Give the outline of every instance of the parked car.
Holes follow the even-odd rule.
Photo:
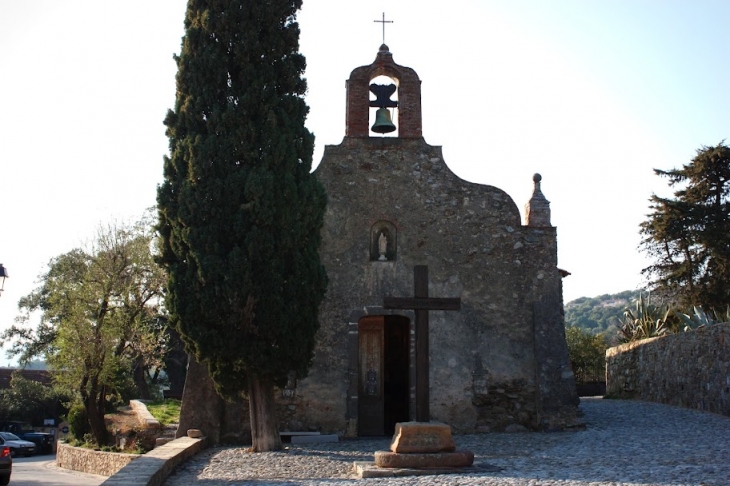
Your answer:
[[[31,425],[25,422],[13,421],[9,421],[5,422],[0,422],[0,431],[9,432],[17,436],[21,439],[35,443],[36,447],[36,453],[49,453],[53,452],[54,438],[51,434],[40,432],[36,432]]]
[[[7,445],[11,450],[11,456],[15,457],[19,456],[29,456],[35,454],[37,447],[35,443],[25,440],[23,440],[14,434],[7,432],[0,432],[0,445]]]
[[[12,468],[12,460],[11,455],[10,448],[6,446],[0,446],[0,485],[4,486],[9,484]]]

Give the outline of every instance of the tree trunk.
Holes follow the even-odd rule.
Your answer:
[[[103,411],[100,411],[98,402],[99,394],[98,388],[96,386],[92,386],[88,393],[84,398],[84,404],[86,411],[89,424],[94,438],[99,446],[107,445],[108,437],[108,433],[104,419]]]
[[[256,376],[249,374],[249,401],[252,443],[252,447],[253,451],[258,452],[277,451],[282,449],[281,439],[279,434],[274,397],[274,389],[273,382],[268,378]]]
[[[88,405],[86,409],[89,422],[92,432],[96,441],[99,446],[107,445],[108,435],[103,415],[101,415],[94,400],[89,400]]]
[[[96,400],[98,413],[103,418],[106,413],[106,388],[103,384],[101,387],[101,391],[97,393],[95,392],[97,398]]]
[[[147,400],[152,398],[150,390],[146,380],[144,362],[144,358],[140,355],[135,358],[133,366],[133,378],[137,391],[138,398]]]
[[[164,367],[170,383],[170,395],[173,397],[182,397],[183,391],[186,384],[186,375],[188,367],[188,356],[185,351],[183,342],[176,330],[168,329],[171,347],[166,356],[164,362]],[[194,360],[194,358],[189,359]]]

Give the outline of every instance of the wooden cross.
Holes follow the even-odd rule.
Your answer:
[[[374,22],[378,23],[382,23],[383,35],[382,33],[383,41],[382,43],[385,44],[384,38],[385,34],[385,24],[388,23],[394,23],[394,21],[386,21],[384,11],[382,15],[382,20],[374,20]]]
[[[384,309],[411,309],[415,311],[416,369],[416,422],[430,422],[429,394],[429,310],[460,310],[460,298],[428,298],[428,267],[424,265],[416,265],[414,269],[414,298],[406,298],[384,297]]]

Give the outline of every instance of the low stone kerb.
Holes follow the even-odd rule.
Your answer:
[[[137,415],[139,421],[142,426],[146,428],[161,429],[161,425],[159,421],[149,412],[146,406],[142,401],[136,400],[130,400],[129,404],[131,409],[134,410]]]
[[[145,454],[121,469],[115,474],[102,483],[102,485],[112,486],[123,486],[132,484],[140,486],[160,486],[178,465],[203,449],[206,444],[205,438],[196,439],[184,437],[172,441]]]

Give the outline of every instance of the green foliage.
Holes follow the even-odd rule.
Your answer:
[[[651,303],[651,295],[645,299],[641,294],[635,302],[635,307],[633,310],[627,307],[624,311],[623,324],[620,330],[619,341],[624,343],[631,342],[652,337],[662,336],[674,332],[678,329],[678,321],[672,308],[668,305],[655,305]]]
[[[600,334],[596,335],[583,329],[576,327],[566,327],[566,339],[570,358],[577,383],[584,383],[605,380],[605,354],[606,350],[609,346],[604,334]]]
[[[103,452],[116,452],[114,453],[122,452],[118,447],[114,446],[113,446],[103,445],[105,446],[101,446],[100,449]]]
[[[626,291],[615,294],[607,294],[596,297],[582,297],[565,304],[565,315],[566,335],[570,327],[578,328],[589,334],[604,336],[609,345],[689,330],[719,322],[730,322],[730,305],[723,313],[715,311],[705,311],[699,306],[691,307],[685,314],[665,298],[658,298],[650,294],[646,298],[640,292],[637,296],[635,291]]]
[[[641,225],[642,242],[640,248],[656,261],[642,271],[652,280],[653,290],[668,297],[682,307],[688,307],[701,305],[709,309],[724,309],[730,301],[730,149],[722,142],[714,147],[702,147],[690,163],[681,168],[667,171],[655,170],[656,175],[668,178],[670,187],[678,186],[673,198],[662,198],[654,195],[650,198],[652,211]]]
[[[596,297],[582,297],[565,304],[565,327],[578,327],[594,334],[614,335],[621,325],[623,310],[638,292],[629,290],[614,294],[606,294]]]
[[[126,438],[126,442],[124,445],[124,449],[120,452],[135,454],[145,454],[155,448],[156,435],[147,433],[136,433]]]
[[[91,431],[86,410],[84,406],[80,403],[75,403],[68,412],[68,418],[70,434],[76,441],[88,442],[85,436],[89,435]]]
[[[310,173],[314,137],[303,125],[309,108],[305,104],[304,58],[298,51],[299,28],[295,18],[301,0],[256,2],[225,0],[189,0],[185,24],[186,31],[177,65],[177,97],[174,111],[169,111],[165,120],[171,155],[165,158],[164,181],[158,190],[159,228],[162,239],[160,263],[168,270],[168,306],[186,344],[200,362],[207,362],[218,391],[227,396],[237,396],[253,375],[283,385],[290,370],[304,377],[312,359],[318,320],[318,309],[326,289],[326,276],[318,254],[326,198],[323,188]]]
[[[62,404],[70,398],[67,392],[58,390],[36,381],[24,378],[19,370],[12,373],[9,389],[0,390],[0,420],[13,420],[27,422],[33,424],[40,424],[47,418],[57,419],[66,412]]]
[[[163,426],[171,424],[179,423],[181,403],[179,400],[171,399],[166,399],[164,400],[159,400],[152,402],[146,404],[148,410],[152,416],[160,422]]]
[[[93,437],[92,433],[88,433],[79,438],[71,436],[68,441],[68,444],[74,447],[78,447],[97,450],[99,446]]]
[[[19,306],[23,313],[18,320],[19,324],[2,334],[2,340],[14,342],[10,353],[19,355],[23,363],[41,354],[52,369],[59,370],[54,375],[55,385],[81,395],[96,441],[103,445],[107,434],[103,417],[108,397],[120,396],[129,383],[133,363],[143,362],[147,367],[160,367],[164,353],[166,336],[160,318],[165,277],[161,268],[154,262],[152,252],[154,234],[149,220],[143,219],[133,224],[120,224],[100,227],[93,241],[85,248],[78,248],[50,260],[48,272],[41,277],[41,286],[20,301]],[[35,330],[23,327],[38,315],[40,320]]]
[[[697,328],[724,322],[730,322],[730,306],[727,307],[724,314],[714,311],[705,312],[700,306],[693,306],[691,314],[687,314],[677,311],[676,314],[681,320],[684,325],[683,330],[688,331]]]

